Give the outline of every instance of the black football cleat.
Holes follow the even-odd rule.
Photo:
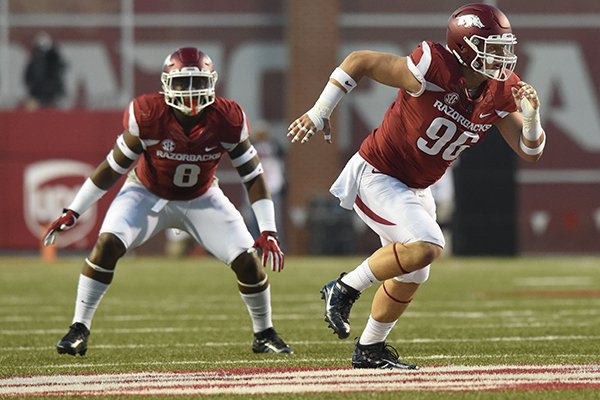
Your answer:
[[[87,351],[87,344],[90,333],[89,329],[83,323],[75,323],[70,326],[69,332],[57,343],[56,348],[59,354],[69,354],[74,356],[78,354],[84,356]]]
[[[419,368],[414,364],[407,364],[399,360],[398,354],[395,348],[385,342],[382,342],[369,345],[362,345],[357,342],[355,349],[352,355],[352,368],[359,368],[382,369],[391,369],[414,370]]]
[[[252,345],[252,349],[254,353],[266,353],[289,354],[293,354],[293,349],[286,344],[279,336],[275,330],[271,327],[263,331],[254,334],[254,339]]]
[[[342,273],[339,278],[328,283],[321,289],[321,299],[325,301],[325,305],[324,320],[328,325],[340,339],[344,339],[348,337],[350,333],[349,315],[353,304],[360,296],[360,292],[344,283],[340,280],[346,273]]]

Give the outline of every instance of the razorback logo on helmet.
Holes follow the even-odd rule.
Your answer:
[[[453,53],[460,63],[487,77],[499,81],[506,81],[510,76],[516,67],[517,57],[514,51],[514,47],[517,42],[516,38],[512,31],[509,21],[505,14],[494,6],[483,4],[467,4],[454,11],[448,21],[447,38],[448,49]]]
[[[466,15],[462,15],[458,17],[457,18],[457,25],[459,26],[463,26],[466,28],[470,28],[474,26],[480,28],[484,28],[484,24],[482,22],[479,17],[473,14],[468,14]]]

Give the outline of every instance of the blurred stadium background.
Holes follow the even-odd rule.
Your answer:
[[[317,138],[302,146],[290,147],[285,135],[289,122],[312,106],[332,70],[350,50],[367,48],[407,55],[424,38],[444,42],[448,13],[468,1],[268,0],[82,0],[0,0],[0,181],[3,186],[0,203],[0,361],[0,395],[13,392],[5,386],[11,376],[215,369],[348,368],[353,341],[340,341],[324,326],[318,290],[324,282],[358,263],[377,246],[377,238],[327,194],[329,185],[368,132],[377,126],[396,91],[364,80],[334,113],[335,143],[329,147]],[[509,385],[522,381],[537,384],[490,393],[444,392],[446,399],[597,399],[598,380],[600,212],[600,48],[595,44],[600,33],[600,3],[596,0],[490,0],[508,14],[519,40],[517,73],[536,87],[543,103],[542,120],[549,139],[544,159],[532,166],[519,162],[498,138],[490,137],[473,152],[466,152],[454,169],[454,211],[448,223],[454,257],[441,257],[429,282],[388,339],[410,361],[431,368],[488,365],[493,367],[549,365],[557,369],[555,382],[526,381],[526,377],[497,375]],[[287,149],[286,236],[286,271],[272,275],[274,322],[297,353],[281,360],[250,353],[250,324],[230,271],[214,258],[173,261],[158,256],[164,251],[164,235],[155,239],[122,261],[118,278],[97,314],[91,348],[86,357],[58,357],[53,347],[70,321],[73,297],[82,261],[80,257],[63,257],[49,267],[37,257],[40,235],[72,197],[84,179],[106,155],[120,131],[123,108],[138,94],[159,91],[162,60],[176,48],[189,45],[201,48],[213,58],[219,72],[218,93],[241,103],[253,123],[268,121],[274,138]],[[29,109],[23,76],[36,35],[45,31],[56,41],[68,65],[65,76],[66,95],[54,108]],[[97,205],[84,214],[76,228],[60,236],[58,256],[79,255],[90,250],[107,207],[116,192],[116,187]],[[226,160],[218,173],[223,188],[241,208],[242,190],[235,172]],[[398,393],[348,393],[342,383],[323,399],[399,398]],[[360,333],[369,314],[371,291],[352,309],[353,332]],[[585,377],[560,373],[566,366],[586,363],[596,368]],[[246,398],[306,399],[307,393],[267,396],[260,386]],[[439,392],[410,394],[418,399],[440,399]],[[508,257],[544,254],[551,257]],[[450,390],[446,380],[438,390]],[[19,383],[19,394],[28,389]]]
[[[377,239],[354,222],[352,214],[341,210],[327,193],[331,181],[368,132],[377,126],[396,91],[364,80],[353,94],[344,99],[335,115],[334,146],[325,146],[320,139],[290,149],[285,135],[288,124],[312,105],[333,69],[350,50],[367,48],[407,55],[421,39],[445,42],[445,25],[450,12],[466,2],[299,0],[203,1],[113,0],[0,0],[0,126],[3,142],[0,152],[0,180],[2,184],[0,248],[3,252],[35,252],[45,226],[67,205],[84,178],[105,156],[120,131],[123,110],[134,96],[160,90],[160,70],[165,56],[178,47],[190,45],[200,47],[212,57],[219,71],[218,94],[237,100],[245,109],[251,122],[269,121],[275,138],[287,148],[286,253],[293,255],[329,254],[344,255],[370,253]],[[501,141],[490,137],[479,149],[465,154],[454,170],[455,197],[452,224],[452,251],[457,255],[509,255],[551,253],[600,254],[600,68],[600,52],[595,44],[600,32],[600,3],[596,1],[499,0],[491,2],[507,13],[519,40],[517,72],[537,88],[543,105],[542,118],[548,137],[547,151],[539,163],[527,166],[515,159]],[[66,96],[55,108],[30,111],[24,105],[26,92],[22,78],[34,38],[41,30],[46,32],[58,43],[68,65],[65,76]],[[116,188],[81,219],[79,226],[61,237],[61,252],[89,250]],[[242,200],[239,181],[228,162],[223,162],[218,176],[224,189],[239,206]],[[161,236],[138,251],[145,254],[161,251]]]

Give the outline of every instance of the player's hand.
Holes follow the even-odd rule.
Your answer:
[[[259,248],[262,253],[262,266],[266,268],[269,263],[273,272],[280,272],[284,267],[284,254],[280,248],[276,232],[264,231],[256,241],[253,246],[255,248]]]
[[[316,116],[317,121],[315,123],[308,114],[304,114],[293,122],[288,128],[287,137],[292,137],[291,142],[293,143],[299,141],[302,143],[306,143],[316,133],[320,131],[324,132],[324,138],[326,142],[331,143],[331,131],[329,119],[323,118]]]
[[[511,88],[512,94],[519,112],[523,115],[524,118],[533,118],[538,111],[540,107],[540,102],[537,93],[533,87],[529,84],[525,82],[521,81],[517,83],[518,86]]]
[[[51,224],[46,233],[43,240],[44,245],[47,246],[54,244],[56,238],[60,232],[68,230],[72,228],[76,224],[79,214],[72,210],[64,209],[62,215]]]

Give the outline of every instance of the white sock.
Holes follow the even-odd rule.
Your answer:
[[[385,341],[397,321],[392,322],[388,323],[379,322],[373,319],[370,315],[367,324],[361,335],[359,340],[359,344],[363,345],[367,345],[371,344],[378,343]]]
[[[375,284],[380,282],[374,275],[371,270],[368,264],[369,257],[367,258],[354,270],[347,274],[342,277],[341,280],[344,283],[357,290],[361,292]]]
[[[256,333],[263,331],[273,326],[271,316],[270,285],[265,290],[259,293],[247,294],[240,293],[242,299],[246,305],[252,321],[253,327],[253,332]]]
[[[89,329],[91,329],[91,322],[98,306],[102,298],[108,289],[110,285],[99,282],[84,275],[80,275],[78,286],[77,294],[74,317],[72,323],[78,322],[84,324]]]

